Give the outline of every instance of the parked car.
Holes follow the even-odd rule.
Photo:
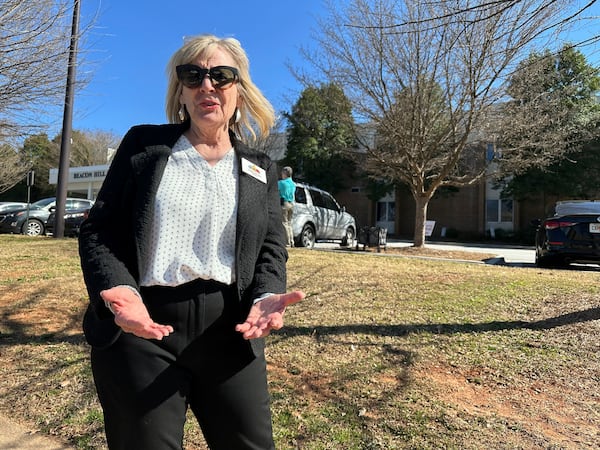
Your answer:
[[[318,188],[300,182],[296,182],[295,202],[292,220],[292,227],[296,245],[309,248],[313,248],[316,241],[322,240],[331,241],[340,241],[341,245],[352,245],[356,235],[356,223],[354,217],[345,211],[345,207],[341,207],[331,194]]]
[[[39,200],[30,205],[16,209],[12,209],[5,212],[0,213],[0,233],[26,234],[32,236],[42,235],[45,234],[47,221],[52,209],[56,207],[56,198],[52,197]],[[94,202],[91,200],[75,198],[66,198],[65,211],[68,211],[92,206]]]
[[[66,211],[64,218],[64,236],[77,237],[82,223],[88,216],[91,208],[89,205],[84,208]],[[46,234],[54,234],[56,212],[54,208],[53,208],[48,218],[46,225]]]
[[[600,264],[600,201],[562,201],[556,203],[554,215],[543,220],[537,221],[535,244],[536,249],[535,260],[537,267],[557,267],[566,266],[572,263],[591,263]]]
[[[19,202],[0,202],[0,212],[4,212],[10,210],[17,209],[25,207],[26,208],[27,207],[27,203]]]

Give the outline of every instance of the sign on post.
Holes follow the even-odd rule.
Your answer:
[[[434,229],[435,225],[436,222],[432,220],[426,220],[425,223],[425,236],[427,237],[431,237]]]

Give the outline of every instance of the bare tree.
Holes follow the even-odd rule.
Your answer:
[[[28,168],[28,165],[23,163],[21,156],[14,147],[8,144],[4,144],[0,143],[0,161],[2,161],[2,166],[0,180],[0,193],[5,192],[23,179]]]
[[[305,49],[304,56],[323,75],[342,86],[352,102],[357,116],[374,127],[377,137],[370,142],[363,142],[366,149],[366,168],[372,177],[407,186],[416,202],[414,245],[420,247],[425,243],[425,224],[428,203],[438,189],[445,186],[459,187],[475,183],[486,174],[486,165],[473,159],[485,138],[477,133],[483,129],[495,106],[503,98],[505,81],[518,59],[531,50],[548,27],[559,22],[569,2],[532,0],[475,2],[468,1],[352,0],[345,6],[329,3],[329,17],[320,21],[315,53]]]
[[[71,40],[73,9],[73,0],[40,0],[24,2],[20,0],[0,0],[0,145],[5,145],[11,148],[19,148],[27,136],[44,132],[48,125],[56,122],[62,111],[64,104],[69,47]],[[33,160],[20,154],[15,167],[10,167],[4,163],[0,168],[0,177],[5,190],[10,188],[9,184],[20,180],[31,167]],[[93,20],[83,27],[77,39],[81,38],[93,24]],[[87,81],[80,76],[76,85],[84,85]],[[21,174],[14,178],[15,169]],[[78,58],[78,66],[83,62]]]
[[[60,105],[64,100],[67,64],[71,27],[72,0],[40,0],[24,2],[20,0],[0,0],[0,141],[4,142],[38,130],[44,123],[43,118],[48,118],[48,108]]]
[[[83,166],[102,165],[108,162],[109,148],[116,149],[120,141],[120,137],[111,132],[99,130],[91,130],[79,131],[73,130],[73,142],[70,154],[70,166]]]
[[[286,136],[285,131],[283,126],[284,120],[283,116],[278,116],[270,134],[266,137],[262,138],[256,138],[253,143],[253,148],[254,148],[267,154],[272,159],[276,161],[280,160],[285,156]]]

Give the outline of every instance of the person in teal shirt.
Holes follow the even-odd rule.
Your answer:
[[[281,172],[281,179],[277,182],[281,200],[283,223],[287,236],[287,246],[292,247],[294,246],[294,239],[292,225],[293,210],[295,197],[295,192],[296,186],[292,178],[292,168],[286,165]]]

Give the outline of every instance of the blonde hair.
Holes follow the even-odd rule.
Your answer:
[[[247,141],[249,136],[254,142],[258,137],[267,138],[275,121],[274,108],[250,78],[248,58],[239,41],[233,38],[219,38],[213,35],[205,34],[186,39],[183,46],[173,54],[167,66],[168,84],[166,99],[166,114],[170,123],[180,123],[179,111],[181,107],[179,100],[182,89],[182,86],[177,77],[176,66],[191,63],[198,59],[209,59],[216,49],[224,50],[232,57],[239,72],[240,80],[237,85],[239,94],[242,100],[241,104],[238,108],[240,113],[240,120],[236,121],[233,117],[230,126],[241,141]],[[190,115],[185,111],[186,121]]]

